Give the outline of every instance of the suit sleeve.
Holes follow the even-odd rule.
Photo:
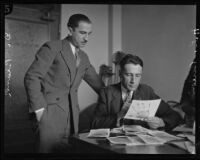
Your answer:
[[[170,108],[170,106],[163,100],[161,100],[161,102],[159,106],[155,116],[159,117],[160,118],[164,121],[165,125],[165,129],[167,130],[171,130],[172,129],[181,123],[182,123],[182,119],[180,115],[177,112]],[[159,96],[154,93],[153,89],[151,89],[151,97],[152,99],[156,99],[160,98]]]
[[[108,99],[107,93],[105,88],[103,88],[100,92],[99,96],[98,103],[95,109],[93,122],[92,123],[92,127],[93,129],[104,128],[112,128],[116,127],[117,119],[117,114],[111,113],[110,111],[110,107],[109,109],[110,105],[108,103],[109,100]]]
[[[97,73],[94,68],[89,61],[88,57],[85,58],[87,58],[86,62],[87,60],[87,67],[83,78],[93,89],[97,94],[99,94],[101,87],[102,89],[105,85],[101,78],[100,77]]]
[[[28,101],[31,108],[34,111],[47,106],[47,103],[45,99],[44,98],[42,91],[43,91],[42,82],[48,70],[54,59],[55,55],[56,54],[52,51],[50,46],[47,43],[43,45],[36,54],[35,58],[33,62],[26,73],[24,79],[24,83],[27,94]]]

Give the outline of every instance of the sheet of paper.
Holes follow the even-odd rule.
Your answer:
[[[122,127],[125,132],[127,133],[128,131],[128,133],[131,132],[139,132],[148,133],[150,130],[139,125],[123,125]]]
[[[145,145],[145,144],[141,139],[136,136],[132,137],[126,136],[118,136],[116,137],[112,137],[106,138],[111,142],[109,143],[116,144],[131,145]]]
[[[109,137],[110,133],[110,129],[91,129],[89,135],[86,137]]]
[[[175,140],[183,140],[183,138],[175,136],[166,132],[162,131],[154,130],[152,130],[147,133],[157,138],[162,140],[163,142],[167,142]]]
[[[154,117],[159,105],[161,101],[161,99],[156,99],[158,100],[133,100],[130,107],[129,108],[129,109],[126,114],[124,118],[129,119],[136,119],[143,120],[145,118],[150,117]]]
[[[187,132],[192,133],[193,129],[193,128],[186,126],[188,125],[183,124],[183,125],[178,126],[172,130],[174,131],[183,132]]]
[[[136,135],[143,140],[146,144],[153,145],[160,145],[165,143],[165,141],[156,137],[148,135],[140,134]]]
[[[110,133],[123,133],[123,128],[121,127],[117,128],[112,128],[110,131]]]
[[[194,144],[195,144],[195,135],[194,135],[190,133],[183,133],[176,135],[180,137],[186,138],[191,142]]]
[[[192,153],[190,154],[195,154],[196,153],[195,149],[195,145],[191,142],[190,141],[186,141],[185,144],[186,147],[188,152]]]

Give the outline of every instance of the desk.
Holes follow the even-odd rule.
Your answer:
[[[182,149],[181,149],[169,144],[159,145],[148,145],[132,146],[118,145],[114,145],[110,144],[106,138],[89,138],[87,137],[88,133],[81,133],[81,134],[74,136],[71,137],[69,142],[77,148],[77,153],[110,153],[129,154],[188,154],[188,152]]]

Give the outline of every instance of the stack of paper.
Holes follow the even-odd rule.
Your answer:
[[[110,133],[110,129],[91,129],[89,134],[88,137],[109,137]]]

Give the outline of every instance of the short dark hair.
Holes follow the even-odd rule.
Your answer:
[[[130,63],[137,65],[137,64],[141,66],[142,67],[143,67],[143,63],[142,59],[135,55],[130,54],[126,54],[120,62],[120,68],[123,69],[125,68],[123,67],[127,64],[132,64]]]
[[[68,21],[67,26],[72,28],[73,29],[77,27],[78,27],[80,21],[85,21],[83,22],[91,23],[90,19],[85,15],[81,14],[74,14],[72,15],[71,15]]]

